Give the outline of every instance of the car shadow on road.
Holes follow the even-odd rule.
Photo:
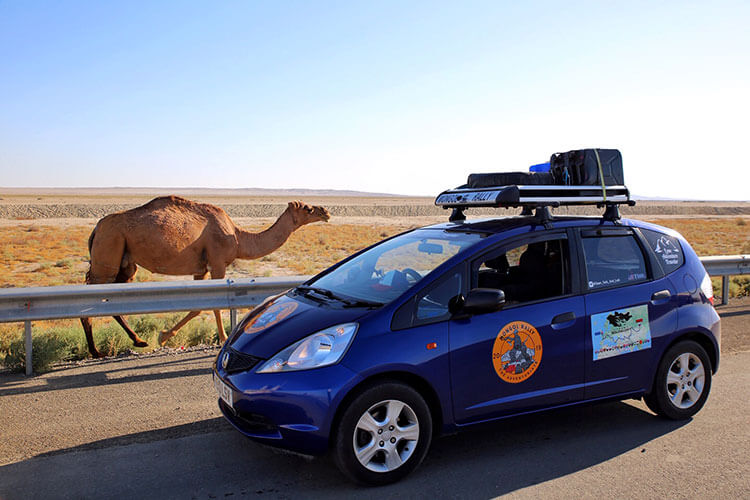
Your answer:
[[[646,443],[686,425],[687,421],[678,422],[665,420],[624,401],[564,409],[509,419],[471,431],[437,440],[418,475],[412,480],[421,483],[420,489],[442,496],[461,496],[468,486],[473,497],[493,497],[578,472],[628,452],[647,453]],[[439,484],[433,486],[431,478],[446,478]]]
[[[245,439],[220,418],[110,439],[51,453],[0,468],[9,477],[42,477],[62,488],[69,482],[72,489],[65,491],[73,497],[95,495],[107,498],[107,491],[134,497],[216,498],[264,493],[266,497],[400,498],[406,495],[418,498],[491,498],[581,471],[627,453],[648,453],[648,443],[688,423],[663,420],[624,401],[558,410],[500,421],[482,428],[434,440],[426,460],[416,472],[399,483],[377,488],[357,486],[345,480],[328,457],[311,460],[276,452]],[[106,463],[106,485],[82,484],[74,479],[78,468],[94,470]],[[72,472],[60,472],[62,467],[74,468]],[[138,463],[137,472],[133,468],[133,459]],[[15,487],[24,488],[19,478]]]
[[[750,315],[750,310],[738,310],[734,311],[717,311],[719,314],[721,318],[730,317],[749,315]]]
[[[83,452],[120,446],[149,443],[153,442],[186,437],[201,434],[205,434],[232,430],[231,425],[222,417],[214,418],[175,426],[108,438],[60,450],[56,450],[39,454],[35,458],[51,457],[74,452]]]
[[[185,358],[183,359],[164,361],[143,366],[135,366],[128,368],[115,368],[109,369],[103,364],[103,369],[93,372],[62,375],[56,372],[51,376],[35,380],[30,380],[20,375],[6,375],[0,378],[0,397],[18,394],[27,394],[50,391],[91,387],[95,386],[168,379],[198,375],[206,375],[211,373],[211,368],[205,359],[197,358]],[[160,367],[169,369],[165,371],[157,371],[153,373],[142,373],[145,371]],[[129,371],[133,371],[133,375],[122,375]],[[43,384],[33,383],[43,380]]]

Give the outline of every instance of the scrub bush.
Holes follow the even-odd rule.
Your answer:
[[[46,334],[32,335],[32,368],[35,373],[42,373],[50,370],[52,364],[61,360],[71,351],[70,338],[65,335]],[[21,372],[25,371],[25,345],[23,337],[11,341],[4,349],[3,364],[12,371]]]
[[[750,278],[746,277],[732,277],[730,284],[730,297],[750,297]]]

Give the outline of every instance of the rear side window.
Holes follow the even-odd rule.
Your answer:
[[[622,235],[590,237],[586,237],[582,239],[587,272],[588,288],[592,290],[627,285],[647,279],[647,272],[643,253],[632,234]]]
[[[684,264],[684,254],[680,243],[677,238],[653,230],[641,229],[641,231],[656,255],[665,273],[668,274],[676,270]]]

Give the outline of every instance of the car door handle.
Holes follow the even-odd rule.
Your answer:
[[[569,326],[573,323],[576,318],[575,314],[572,312],[565,312],[567,313],[562,313],[554,317],[551,322],[551,327],[554,329],[559,329],[564,328]]]
[[[660,290],[662,291],[655,292],[651,297],[651,301],[652,303],[663,302],[667,300],[671,297],[671,293],[667,290]]]

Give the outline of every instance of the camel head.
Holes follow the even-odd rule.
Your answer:
[[[330,214],[324,207],[318,206],[312,206],[299,201],[293,201],[288,203],[287,211],[291,214],[296,225],[299,226],[319,221],[326,222],[330,219]]]

